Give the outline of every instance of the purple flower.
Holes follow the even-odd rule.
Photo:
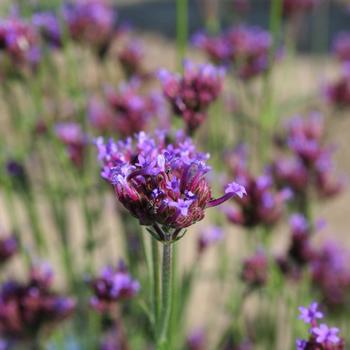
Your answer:
[[[80,125],[74,122],[63,122],[55,125],[55,133],[62,143],[66,146],[68,155],[73,164],[79,168],[83,166],[85,156],[85,152],[87,143],[87,137],[84,133]]]
[[[88,0],[86,1],[79,1],[73,4],[69,4],[64,7],[64,15],[71,37],[75,40],[84,44],[88,44],[97,50],[100,57],[104,56],[110,45],[114,35],[116,33],[115,28],[116,15],[113,10],[113,9],[108,3],[108,1],[102,0]]]
[[[333,82],[328,84],[328,85],[325,89],[325,94],[327,99],[330,103],[336,107],[343,108],[348,108],[350,105],[350,64],[348,61],[344,66],[341,76],[337,80]]]
[[[320,1],[318,0],[283,0],[283,12],[284,16],[289,17],[291,17],[302,13],[311,11]]]
[[[306,350],[307,342],[307,341],[299,339],[296,342],[296,349],[299,350]]]
[[[140,288],[140,284],[130,276],[123,263],[120,263],[118,267],[114,268],[110,266],[106,267],[101,271],[100,276],[91,281],[91,287],[95,295],[91,299],[91,304],[97,311],[106,311],[112,303],[133,298],[138,293]]]
[[[340,338],[337,334],[339,333],[339,329],[334,327],[329,327],[325,324],[322,324],[318,327],[313,327],[312,330],[312,334],[316,336],[316,341],[321,344],[323,343],[327,344],[328,343],[337,344],[340,342]]]
[[[6,262],[13,256],[18,252],[18,244],[17,239],[15,236],[11,236],[7,238],[0,239],[0,266]]]
[[[198,245],[198,252],[201,253],[211,245],[222,240],[223,238],[223,231],[220,227],[212,226],[213,227],[208,227],[204,229],[204,230],[200,232],[200,238],[199,236],[197,247]]]
[[[39,12],[34,14],[32,18],[32,22],[41,34],[43,38],[51,47],[56,48],[60,48],[62,45],[62,31],[60,27],[59,19],[54,13],[50,12]]]
[[[257,250],[257,252],[252,256],[248,258],[243,262],[243,266],[241,276],[243,281],[252,287],[259,287],[265,285],[267,281],[268,275],[268,260],[266,254],[261,250]]]
[[[203,350],[206,348],[205,346],[207,342],[206,339],[206,334],[204,330],[202,329],[197,329],[193,331],[192,331],[187,338],[186,343],[186,349],[189,350]]]
[[[224,72],[222,68],[217,68],[208,64],[197,65],[189,61],[184,61],[184,73],[182,77],[180,75],[171,73],[165,70],[161,70],[158,75],[162,85],[164,95],[170,103],[175,114],[182,117],[186,124],[188,133],[191,134],[204,122],[210,105],[217,99],[222,89],[223,84]]]
[[[145,56],[144,49],[142,45],[139,41],[132,40],[125,45],[118,53],[118,59],[120,63],[127,78],[129,79],[134,76],[141,77],[144,75],[143,61]]]
[[[317,319],[322,319],[323,317],[323,313],[319,311],[317,302],[312,302],[308,308],[303,307],[299,307],[300,314],[299,318],[305,322],[306,323],[311,323]]]
[[[49,328],[70,316],[73,312],[76,304],[74,299],[54,293],[51,289],[52,282],[48,283],[43,283],[31,276],[27,282],[8,281],[3,284],[0,293],[0,334],[9,340],[28,339],[32,339],[33,335],[37,334],[44,328]]]
[[[350,62],[350,32],[342,32],[337,35],[333,45],[334,49],[334,52],[338,60],[342,62]]]
[[[113,185],[118,199],[139,221],[141,225],[152,226],[156,230],[160,240],[164,240],[159,225],[167,232],[175,230],[171,236],[174,240],[181,230],[204,218],[205,209],[218,205],[234,196],[241,196],[244,191],[241,186],[230,185],[222,198],[212,199],[211,190],[206,175],[211,168],[206,164],[209,155],[198,152],[190,139],[185,137],[182,133],[177,134],[173,143],[168,143],[165,133],[159,132],[153,137],[141,131],[135,137],[116,143],[111,140],[106,143],[101,138],[95,142],[99,152],[99,157],[103,166],[101,175]]]

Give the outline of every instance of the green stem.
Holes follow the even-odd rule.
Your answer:
[[[185,57],[186,53],[188,33],[188,0],[176,0],[176,14],[177,46],[178,64],[179,68],[182,67],[182,62]]]
[[[161,301],[160,292],[160,281],[159,260],[159,253],[158,244],[157,240],[152,237],[151,239],[152,249],[152,258],[153,280],[153,300],[154,316],[155,324],[158,325],[160,312],[160,305]]]
[[[162,273],[162,309],[161,311],[160,324],[156,326],[160,328],[157,329],[158,334],[157,345],[157,350],[170,350],[168,346],[168,334],[169,322],[171,311],[172,300],[171,285],[172,261],[172,245],[167,242],[163,244],[163,250]]]

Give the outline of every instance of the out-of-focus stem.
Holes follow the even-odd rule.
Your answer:
[[[188,0],[176,0],[176,26],[177,36],[176,34],[177,42],[177,62],[180,70],[182,66],[182,62],[185,57],[186,53],[188,36]]]
[[[172,267],[172,244],[166,242],[163,245],[163,250],[162,273],[162,308],[161,313],[160,322],[157,326],[157,335],[158,333],[157,342],[157,350],[169,350],[168,343],[168,332],[172,301],[171,285],[172,277],[171,279]]]
[[[159,254],[158,243],[156,239],[152,237],[151,239],[152,249],[152,259],[153,281],[153,300],[154,316],[155,324],[158,325],[160,312],[161,297],[160,296],[160,283],[159,258]]]

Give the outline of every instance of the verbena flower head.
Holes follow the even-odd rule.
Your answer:
[[[113,130],[114,130],[124,137],[133,135],[135,133],[146,129],[149,122],[154,112],[153,104],[150,96],[141,94],[140,91],[138,81],[133,81],[127,84],[122,84],[117,91],[112,88],[106,88],[105,92],[105,96],[109,110],[111,110],[113,116],[111,121]]]
[[[205,350],[206,348],[207,341],[206,336],[206,332],[202,329],[199,329],[201,328],[193,330],[187,337],[186,342],[186,350]]]
[[[218,98],[223,86],[224,70],[221,68],[217,68],[209,64],[203,64],[197,65],[187,60],[184,63],[184,72],[183,76],[163,70],[159,71],[159,77],[161,81],[165,97],[168,99],[175,114],[182,117],[186,124],[188,133],[191,134],[203,123],[206,118],[210,105]]]
[[[348,108],[350,105],[350,63],[348,62],[344,65],[341,76],[337,80],[333,82],[328,84],[325,89],[325,93],[328,101],[336,107],[343,108]]]
[[[224,234],[222,228],[215,226],[210,226],[212,227],[207,227],[203,230],[200,233],[200,234],[197,245],[198,249],[198,251],[200,254],[204,252],[208,247],[222,240],[224,236]]]
[[[117,302],[133,298],[138,292],[140,288],[139,282],[131,277],[123,263],[120,263],[117,268],[109,266],[105,267],[101,272],[100,275],[91,282],[91,287],[95,295],[92,297],[90,302],[93,308],[101,312],[105,312],[116,302]]]
[[[8,236],[10,237],[0,239],[0,266],[2,265],[18,252],[18,242],[16,237],[14,236]]]
[[[318,0],[283,0],[283,13],[286,17],[290,17],[302,14],[303,13],[311,11],[320,1]]]
[[[320,248],[312,262],[311,267],[311,274],[313,285],[315,288],[319,290],[323,298],[324,303],[333,307],[342,306],[348,303],[350,294],[350,253],[344,248],[333,242],[326,242]]]
[[[210,169],[207,163],[209,155],[197,151],[191,139],[184,137],[183,133],[178,133],[173,143],[168,143],[165,133],[159,132],[152,136],[140,131],[136,136],[117,143],[110,139],[106,144],[101,138],[95,142],[99,152],[99,158],[103,166],[101,175],[113,185],[118,199],[129,212],[138,219],[141,225],[152,226],[157,232],[157,238],[161,240],[174,240],[181,230],[203,219],[207,208],[216,206],[234,196],[244,197],[245,191],[244,187],[234,183],[227,185],[224,195],[216,200],[212,198],[210,186],[206,176]],[[174,233],[167,237],[162,236],[162,231],[168,232],[174,229]],[[163,230],[158,230],[160,225]]]
[[[99,55],[103,57],[111,43],[115,30],[116,15],[108,0],[79,0],[74,3],[70,3],[64,7],[64,15],[71,37],[75,40],[84,44],[90,45],[97,50]]]
[[[134,76],[142,77],[145,72],[143,66],[143,62],[145,54],[144,52],[144,48],[139,41],[132,40],[125,45],[118,53],[118,59],[120,63],[127,78],[129,79]]]
[[[6,339],[17,341],[21,339],[31,339],[39,333],[44,328],[49,328],[71,315],[75,308],[75,301],[71,298],[54,293],[51,289],[51,279],[49,284],[45,276],[41,278],[37,271],[33,273],[35,278],[31,276],[27,282],[23,283],[11,280],[3,284],[0,293],[0,335]]]
[[[266,71],[269,67],[269,53],[272,45],[272,41],[270,33],[257,27],[238,26],[231,28],[226,32],[217,37],[211,37],[202,33],[195,36],[194,40],[194,44],[205,52],[214,63],[226,66],[232,66],[237,76],[243,80],[247,80],[257,76]]]
[[[0,77],[6,77],[16,75],[25,71],[32,71],[38,65],[40,58],[40,52],[38,38],[38,34],[33,26],[18,18],[9,18],[0,20]]]
[[[341,62],[350,62],[350,32],[342,32],[337,35],[337,36],[334,41],[333,45],[334,53],[337,59]]]
[[[55,132],[57,136],[60,140],[67,148],[67,152],[69,157],[73,164],[79,168],[83,166],[85,156],[85,152],[87,143],[87,137],[81,128],[80,124],[73,122],[64,122],[56,124],[55,128]]]
[[[248,258],[243,262],[243,266],[241,276],[242,280],[246,283],[251,287],[259,287],[265,285],[267,281],[268,277],[268,259],[265,253],[261,250],[257,250],[255,254]]]
[[[62,45],[62,31],[60,25],[59,19],[55,13],[51,12],[38,12],[33,15],[32,20],[33,25],[37,28],[41,35],[43,39],[50,47],[55,48],[60,48]]]
[[[296,350],[345,350],[345,343],[343,339],[339,336],[339,329],[334,327],[330,327],[324,323],[318,324],[318,319],[322,319],[323,315],[318,309],[318,304],[314,301],[308,308],[302,307],[298,307],[301,313],[300,317],[305,323],[310,324],[309,333],[308,339],[298,339],[296,342]]]

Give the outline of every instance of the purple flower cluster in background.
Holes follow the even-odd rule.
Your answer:
[[[314,7],[320,3],[320,0],[283,0],[283,14],[287,17],[291,17],[295,16],[311,11]]]
[[[18,242],[16,237],[14,236],[10,236],[5,238],[0,239],[0,266],[1,266],[5,263],[18,252]]]
[[[131,40],[125,44],[118,53],[118,59],[121,65],[124,72],[125,76],[129,79],[136,76],[141,78],[145,76],[145,71],[143,66],[143,62],[145,54],[144,48],[140,41],[135,40]]]
[[[255,254],[248,258],[244,260],[241,275],[242,280],[248,285],[252,288],[260,287],[266,284],[268,277],[268,273],[269,265],[267,256],[263,250],[260,249],[255,252]]]
[[[0,19],[0,78],[2,78],[18,74],[19,71],[32,71],[36,67],[40,60],[40,53],[39,38],[38,34],[33,26],[21,19],[16,17],[6,19]]]
[[[218,98],[223,86],[224,72],[223,68],[217,68],[209,64],[196,65],[188,60],[184,62],[184,71],[183,76],[163,70],[159,71],[159,77],[161,81],[164,94],[170,103],[175,114],[182,117],[186,125],[188,133],[191,134],[203,123],[206,118],[209,106]]]
[[[307,340],[299,339],[296,342],[296,350],[345,350],[345,343],[343,339],[339,336],[339,329],[334,327],[330,327],[324,323],[319,324],[318,320],[324,317],[323,313],[319,310],[317,302],[312,302],[308,308],[303,307],[299,307],[300,313],[300,319],[304,321],[305,323],[310,325],[309,336]]]
[[[0,293],[0,333],[1,337],[11,340],[12,339],[16,340],[25,338],[32,339],[44,328],[51,327],[58,322],[64,320],[72,314],[75,308],[75,300],[69,297],[62,296],[51,291],[52,279],[52,271],[38,266],[32,268],[30,277],[28,281],[24,283],[12,280],[5,282],[2,286]]]
[[[91,285],[94,295],[91,299],[90,303],[93,308],[101,312],[108,311],[113,303],[133,298],[139,291],[140,285],[138,281],[133,279],[127,270],[125,265],[121,262],[117,267],[108,266],[103,268],[99,276],[91,281]]]
[[[287,123],[285,137],[279,142],[288,148],[292,154],[286,158],[278,158],[272,165],[270,169],[273,176],[278,186],[287,186],[292,189],[295,195],[295,199],[299,206],[299,210],[303,211],[308,197],[310,193],[310,188],[316,190],[319,196],[325,198],[332,197],[340,193],[344,186],[344,181],[335,172],[332,157],[333,149],[327,145],[324,145],[324,118],[318,113],[311,113],[308,117],[304,118],[300,116],[295,117]]]
[[[64,122],[56,124],[55,128],[55,132],[60,141],[66,146],[68,156],[71,161],[77,168],[81,168],[84,164],[85,154],[87,143],[87,137],[81,128],[80,124],[73,122]]]
[[[106,144],[101,138],[95,142],[99,153],[98,157],[103,165],[101,176],[113,185],[118,199],[139,221],[141,225],[152,226],[157,231],[158,239],[163,240],[170,238],[164,237],[158,225],[161,225],[166,233],[171,229],[175,230],[171,236],[171,240],[176,238],[182,229],[187,227],[204,218],[204,213],[206,208],[218,205],[234,196],[242,197],[245,193],[244,187],[234,183],[227,184],[224,196],[217,199],[212,199],[211,190],[206,175],[211,168],[207,165],[208,155],[197,151],[192,141],[181,133],[177,134],[173,143],[168,143],[166,133],[158,132],[154,137],[142,132],[133,137],[117,143],[110,139]]]
[[[236,75],[240,78],[246,80],[257,76],[265,72],[269,67],[269,58],[272,42],[270,33],[257,27],[237,26],[239,27],[233,27],[218,37],[212,37],[202,33],[195,36],[194,41],[195,45],[206,53],[210,60],[217,64],[225,66],[232,66]]]
[[[197,249],[199,254],[201,254],[210,246],[223,240],[224,236],[224,234],[223,229],[217,226],[210,226],[212,227],[207,227],[203,230],[200,233],[200,235],[197,244]]]
[[[246,153],[242,151],[242,147],[238,148],[227,154],[227,163],[229,164],[232,175],[236,178],[237,182],[246,188],[247,194],[244,198],[235,198],[236,206],[226,206],[224,209],[229,221],[236,224],[251,228],[261,225],[269,226],[273,226],[282,216],[286,201],[290,200],[291,192],[288,187],[276,192],[273,179],[268,173],[256,177],[252,175],[248,169],[246,158]]]
[[[311,263],[311,276],[314,287],[319,290],[325,304],[333,308],[339,306],[341,307],[347,304],[350,300],[350,256],[349,251],[333,242],[325,242],[317,252],[317,254]]]
[[[335,39],[333,46],[334,53],[337,59],[341,62],[350,62],[350,32],[340,32]]]
[[[75,40],[81,43],[90,45],[96,49],[100,56],[104,56],[110,45],[113,38],[116,34],[116,15],[108,0],[89,0],[85,1],[78,1],[74,3],[67,4],[64,9],[64,17],[71,37]]]
[[[344,63],[341,75],[337,80],[333,82],[328,84],[325,89],[325,93],[327,98],[329,102],[337,107],[341,108],[350,107],[350,62],[349,62]]]
[[[61,48],[63,44],[62,31],[60,24],[59,18],[55,13],[51,12],[38,12],[33,15],[32,20],[33,25],[36,27],[44,41],[52,48]]]

